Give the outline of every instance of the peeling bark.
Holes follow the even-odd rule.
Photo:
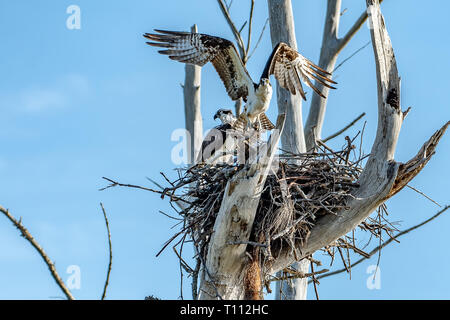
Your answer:
[[[244,287],[245,280],[249,280],[246,270],[250,264],[246,253],[247,244],[230,244],[248,242],[260,197],[261,192],[274,157],[285,122],[285,114],[280,114],[277,120],[276,128],[269,139],[259,161],[244,168],[228,181],[222,203],[215,222],[208,249],[208,254],[200,288],[200,299],[243,299],[246,291]]]

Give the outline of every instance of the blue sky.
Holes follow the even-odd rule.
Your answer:
[[[170,139],[173,130],[184,127],[182,84],[184,77],[184,66],[158,54],[145,44],[142,34],[156,28],[187,31],[194,22],[202,32],[233,39],[215,1],[86,1],[1,1],[0,8],[0,35],[2,40],[0,61],[0,204],[20,218],[53,260],[63,279],[68,280],[67,268],[74,264],[81,268],[81,287],[72,291],[76,298],[97,300],[102,292],[108,260],[106,231],[99,204],[103,202],[109,216],[114,257],[108,299],[140,299],[152,294],[164,299],[177,299],[181,293],[178,264],[171,249],[155,257],[164,242],[174,233],[173,222],[157,211],[171,212],[170,206],[156,194],[128,189],[97,190],[106,185],[100,177],[107,176],[123,182],[146,185],[148,177],[163,182],[158,172],[163,171],[174,177],[171,149],[177,144]],[[403,125],[396,153],[397,161],[405,161],[412,157],[433,132],[450,119],[450,110],[447,99],[450,82],[448,78],[450,45],[447,40],[449,2],[442,0],[429,4],[408,0],[386,0],[382,8],[393,44],[402,81],[402,108],[413,107]],[[383,250],[380,263],[381,287],[378,291],[366,287],[367,267],[376,263],[376,256],[353,269],[351,277],[344,274],[321,280],[319,291],[321,299],[448,299],[450,281],[448,252],[450,217],[445,215]],[[374,138],[377,122],[376,80],[372,48],[368,46],[339,69],[334,75],[340,86],[330,94],[323,136],[333,133],[364,111],[368,114],[363,147],[368,154]],[[0,299],[56,299],[63,296],[41,259],[6,218],[0,218]],[[313,61],[318,61],[326,1],[293,1],[298,46],[301,52]],[[450,139],[444,136],[433,159],[411,184],[442,204],[449,203],[449,174],[447,169],[450,153]],[[391,220],[400,222],[399,229],[406,229],[438,211],[438,207],[409,189],[405,189],[387,203]],[[207,65],[202,72],[202,110],[205,130],[215,125],[212,116],[219,107],[233,107],[211,65]],[[248,64],[249,74],[258,77],[271,50],[270,35],[266,32],[258,49]],[[343,1],[343,7],[348,9],[342,17],[341,34],[347,30],[364,9],[365,1]],[[370,40],[369,28],[363,27],[339,56],[338,63]],[[81,30],[70,30],[66,28],[67,7],[73,3],[81,7]],[[257,1],[254,20],[255,40],[267,17],[266,1]],[[236,1],[230,11],[239,26],[247,19],[248,1]],[[276,108],[274,98],[268,114],[274,121]],[[184,277],[186,299],[190,297],[189,279]],[[362,126],[362,121],[348,132],[354,135]],[[341,136],[330,145],[339,146],[344,142]],[[303,111],[305,119],[309,106],[306,102]],[[337,261],[332,268],[341,268]],[[308,298],[315,298],[311,289]]]

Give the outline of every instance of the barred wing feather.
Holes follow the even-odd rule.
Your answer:
[[[315,80],[319,83],[331,89],[336,89],[330,84],[336,84],[336,82],[330,79],[331,74],[325,70],[319,67],[290,47],[284,43],[280,43],[274,50],[263,74],[262,77],[267,77],[273,74],[281,86],[295,95],[298,91],[304,100],[307,100],[301,82],[302,81],[308,86],[312,88],[318,95],[324,98],[326,98],[319,89],[312,84],[311,80]]]
[[[202,66],[211,61],[226,88],[228,94],[234,101],[242,97],[246,102],[250,90],[254,90],[254,84],[245,67],[233,43],[225,39],[204,34],[196,33],[159,30],[154,29],[158,34],[145,33],[144,37],[152,41],[146,43],[152,46],[165,48],[157,52],[168,55],[170,59],[185,63]]]

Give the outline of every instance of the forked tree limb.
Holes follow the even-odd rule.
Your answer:
[[[330,72],[334,70],[338,56],[342,49],[348,44],[350,40],[367,20],[368,16],[368,12],[364,11],[357,20],[342,38],[338,37],[341,13],[341,0],[328,0],[324,31],[322,41],[322,46],[319,61],[319,66],[324,69]],[[321,139],[322,129],[328,100],[317,95],[313,95],[305,127],[305,134],[306,146],[308,150],[314,148],[315,144],[315,139]],[[315,85],[324,95],[328,97],[330,89],[326,87],[316,81]]]
[[[448,123],[435,133],[421,149],[416,157],[404,164],[394,161],[394,154],[403,118],[403,113],[400,108],[400,80],[397,69],[395,57],[380,8],[378,0],[366,0],[369,14],[371,19],[371,34],[376,66],[378,94],[378,124],[377,133],[370,156],[358,182],[360,187],[353,192],[353,196],[347,204],[348,209],[339,211],[334,215],[328,215],[318,220],[312,228],[307,242],[303,245],[299,244],[298,248],[301,252],[301,258],[306,257],[323,247],[332,243],[355,228],[379,206],[400,190],[414,177],[419,173],[434,152],[435,147],[447,127]],[[295,259],[288,248],[280,252],[279,256],[272,265],[268,266],[267,273],[273,273],[290,265]]]
[[[242,37],[239,31],[236,26],[232,20],[228,9],[229,9],[226,5],[223,0],[217,0],[217,1],[222,12],[235,38],[241,58],[245,61],[246,61],[246,49],[243,38]]]
[[[341,10],[341,0],[328,0],[325,18],[325,23],[322,41],[322,47],[320,52],[319,65],[321,68],[331,72],[334,68],[338,55],[338,34],[340,22]],[[323,98],[318,95],[314,94],[311,99],[311,104],[305,126],[305,138],[307,151],[315,147],[315,139],[320,139],[328,98]],[[330,89],[317,81],[313,84],[327,97],[328,97]]]
[[[201,282],[199,299],[204,300],[221,298],[226,299],[243,299],[245,292],[243,284],[248,260],[246,253],[246,243],[249,239],[260,197],[276,151],[286,118],[285,113],[278,116],[276,127],[262,151],[259,160],[255,163],[245,167],[228,181],[220,209],[217,215],[208,248],[208,253]],[[233,245],[229,243],[242,243]]]
[[[4,214],[14,225],[20,231],[22,236],[35,248],[48,267],[53,278],[57,284],[66,296],[68,300],[75,300],[75,298],[67,287],[62,279],[59,275],[54,264],[50,259],[44,250],[40,245],[23,225],[20,218],[19,221],[12,216],[7,209],[0,206],[0,212]]]

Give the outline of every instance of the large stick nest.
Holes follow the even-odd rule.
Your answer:
[[[259,202],[247,251],[252,252],[252,248],[260,248],[265,262],[275,259],[282,246],[289,246],[296,256],[295,243],[307,241],[310,230],[316,221],[325,215],[333,214],[346,208],[347,200],[352,197],[352,191],[359,186],[357,182],[361,169],[362,156],[349,162],[351,153],[356,158],[355,147],[347,136],[347,144],[342,151],[335,152],[323,144],[317,148],[317,152],[301,154],[282,154],[279,158],[277,169],[269,171]],[[179,213],[183,218],[183,229],[165,244],[184,233],[183,240],[189,235],[193,241],[201,261],[206,261],[209,240],[220,208],[227,183],[234,175],[242,169],[244,165],[232,164],[209,165],[198,164],[181,172],[178,180],[171,182],[172,187],[165,189],[164,194],[170,196],[172,202],[176,202],[183,209]],[[360,227],[369,231],[378,236],[382,230],[390,229],[374,220],[363,222]],[[343,238],[332,245],[342,248],[350,249],[362,253]]]

